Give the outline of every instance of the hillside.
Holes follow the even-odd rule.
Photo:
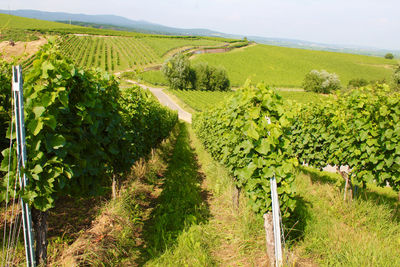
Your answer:
[[[289,48],[264,45],[256,45],[226,53],[214,54],[205,54],[197,56],[193,59],[193,63],[203,62],[204,61],[216,66],[221,65],[227,69],[230,78],[233,85],[238,86],[244,83],[249,78],[254,82],[264,81],[268,84],[281,87],[300,87],[304,78],[305,74],[314,69],[324,69],[328,71],[337,73],[343,85],[347,85],[348,81],[355,78],[363,78],[367,80],[376,80],[389,79],[392,73],[392,67],[398,62],[395,60],[389,60],[382,58],[367,56],[321,51],[313,51],[302,49]]]
[[[5,10],[0,10],[0,13],[2,13],[29,18],[51,21],[67,21],[83,22],[95,24],[103,24],[123,27],[129,29],[121,29],[123,30],[134,31],[146,33],[157,34],[180,35],[212,36],[221,36],[221,33],[205,29],[183,29],[171,27],[140,20],[132,20],[124,17],[113,15],[96,15],[76,14],[61,12],[50,12],[35,10],[13,10],[9,11]]]
[[[178,50],[184,47],[188,48],[206,46],[220,46],[226,44],[221,40],[211,40],[199,38],[166,38],[150,36],[144,36],[139,38],[125,37],[83,36],[70,35],[62,38],[60,43],[60,47],[63,53],[75,61],[75,63],[82,67],[99,67],[109,71],[132,69],[140,67],[159,66],[166,58],[169,51],[176,49]],[[79,51],[75,47],[80,47]]]
[[[2,44],[1,51],[5,53],[8,59],[15,55],[20,55],[26,51],[24,49],[25,45],[30,46],[29,42],[42,38],[47,34],[62,36],[59,40],[60,47],[63,54],[71,58],[77,64],[82,67],[99,67],[107,71],[120,71],[142,67],[159,66],[169,56],[169,52],[176,53],[183,49],[192,49],[200,47],[217,47],[226,45],[231,42],[237,42],[238,40],[210,37],[172,36],[145,34],[136,32],[118,31],[107,29],[99,29],[72,25],[42,20],[33,19],[4,14],[0,14],[0,41],[7,41]],[[15,47],[9,46],[8,40],[19,41],[23,41]],[[17,51],[11,55],[10,48],[16,51],[18,47],[22,47],[21,51]]]
[[[229,38],[238,39],[242,39],[246,36],[240,34],[236,34],[224,33],[207,29],[186,29],[166,26],[141,20],[134,20],[119,16],[113,15],[97,15],[77,14],[62,12],[51,12],[35,10],[0,10],[0,13],[8,14],[25,17],[51,21],[55,21],[95,28],[123,31],[167,35],[200,36],[208,36]],[[374,47],[369,47],[341,44],[330,44],[314,42],[305,40],[301,40],[273,37],[251,36],[247,36],[249,40],[264,44],[286,47],[307,49],[312,50],[329,51],[368,55],[379,56],[383,56],[387,53],[393,53],[396,57],[400,57],[400,49],[394,50],[382,49]]]
[[[0,31],[5,31],[9,30],[16,31],[29,31],[45,33],[61,34],[70,33],[84,34],[101,35],[131,36],[144,36],[145,34],[135,32],[117,31],[110,30],[104,29],[99,29],[79,26],[56,22],[22,17],[12,15],[4,14],[0,14]]]

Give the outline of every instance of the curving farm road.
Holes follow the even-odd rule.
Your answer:
[[[166,94],[163,92],[163,88],[150,87],[136,82],[131,80],[125,80],[128,82],[136,84],[143,88],[150,90],[153,94],[158,99],[161,104],[173,110],[174,110],[178,111],[178,115],[179,119],[183,120],[189,123],[193,122],[192,121],[192,114],[184,110],[172,99]]]

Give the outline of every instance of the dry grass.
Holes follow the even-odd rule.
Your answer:
[[[10,45],[9,41],[0,42],[0,56],[7,61],[11,61],[15,58],[20,58],[25,59],[29,57],[38,52],[41,46],[47,43],[47,39],[42,37],[38,40],[37,40],[29,42],[15,42],[15,45],[13,46]]]
[[[83,229],[76,234],[80,235],[70,244],[61,240],[61,245],[51,244],[53,257],[49,258],[49,264],[53,266],[96,266],[100,265],[115,266],[138,266],[135,262],[139,254],[144,242],[141,236],[143,229],[143,222],[149,215],[153,207],[151,203],[158,195],[160,191],[157,184],[153,182],[162,177],[167,165],[165,153],[169,154],[173,147],[176,137],[176,129],[171,137],[164,141],[159,148],[152,151],[147,159],[139,159],[132,167],[130,173],[128,173],[117,192],[116,199],[103,202],[100,208],[100,213],[93,221],[88,229]]]

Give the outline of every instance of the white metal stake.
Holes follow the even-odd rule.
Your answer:
[[[282,261],[283,263],[282,256],[282,246],[281,239],[280,218],[280,208],[277,190],[277,185],[275,175],[271,178],[270,177],[271,198],[272,206],[273,222],[275,253],[275,264],[277,267],[282,266]],[[266,117],[268,124],[271,124],[271,121],[269,117]]]
[[[24,118],[23,95],[23,91],[22,70],[21,66],[13,66],[13,73],[12,84],[14,101],[15,121],[16,131],[17,153],[17,158],[20,163],[18,166],[22,166],[22,168],[25,168],[26,161],[27,157],[26,154],[25,135]],[[28,267],[35,266],[34,240],[32,230],[32,222],[30,209],[27,203],[25,203],[21,198],[22,216],[24,232],[24,240],[27,264]],[[27,185],[27,179],[24,172],[21,178],[21,171],[18,171],[18,177],[21,189]]]
[[[274,232],[275,252],[275,260],[276,266],[281,266],[282,264],[282,248],[281,239],[280,218],[280,209],[277,190],[277,185],[275,177],[270,178],[271,194],[272,203],[273,223]]]

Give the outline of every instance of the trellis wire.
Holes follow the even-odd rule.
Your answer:
[[[32,220],[31,219],[30,208],[19,195],[17,205],[15,204],[17,190],[22,189],[27,185],[27,178],[24,172],[21,172],[21,168],[25,168],[26,156],[24,118],[22,70],[21,66],[13,66],[12,70],[13,74],[12,81],[12,94],[13,98],[12,105],[13,111],[11,117],[11,135],[9,151],[9,161],[7,179],[7,185],[5,217],[3,241],[3,266],[8,266],[13,263],[17,249],[17,245],[21,229],[21,225],[23,225],[24,240],[26,260],[26,264],[28,267],[35,266],[35,257],[33,245]],[[9,228],[9,234],[6,249],[5,244],[7,229],[7,217],[10,183],[10,175],[13,141],[13,121],[15,121],[16,141],[17,163],[17,170],[15,173],[11,216],[11,220]],[[17,207],[21,204],[21,212],[18,212]],[[17,183],[19,183],[19,188],[17,188]],[[11,223],[13,219],[15,223]]]

